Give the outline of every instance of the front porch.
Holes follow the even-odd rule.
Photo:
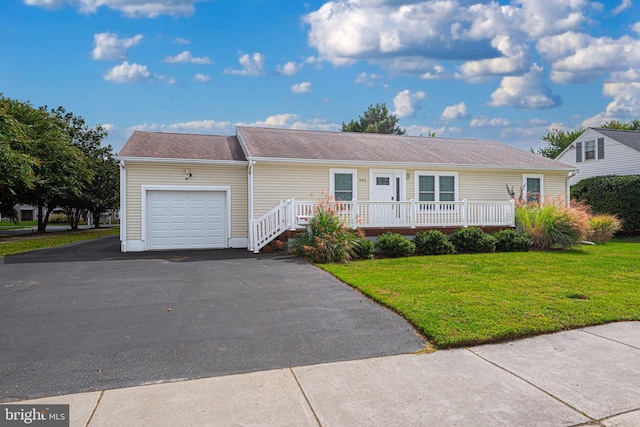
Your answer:
[[[414,200],[403,202],[377,202],[342,201],[326,202],[298,201],[294,199],[283,201],[260,217],[250,222],[249,250],[258,253],[261,249],[286,231],[291,230],[304,229],[314,214],[319,205],[323,205],[333,209],[353,228],[394,230],[403,229],[408,230],[435,228],[459,228],[472,226],[487,227],[515,227],[515,209],[514,200],[489,202],[463,200],[458,202],[427,202]]]

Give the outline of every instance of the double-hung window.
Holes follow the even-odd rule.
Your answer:
[[[596,159],[596,145],[595,140],[590,140],[585,142],[584,150],[585,160],[591,160]]]
[[[453,204],[449,205],[437,203],[427,203],[430,202],[455,202],[457,199],[457,174],[453,172],[416,172],[416,199],[420,204],[421,209],[434,209],[437,207],[441,209],[453,209]]]
[[[543,188],[543,175],[535,174],[537,175],[523,175],[523,181],[524,193],[528,202],[535,202],[542,203],[544,195]]]
[[[330,192],[336,201],[353,201],[356,197],[356,189],[357,175],[356,170],[346,169],[331,169],[330,174]]]

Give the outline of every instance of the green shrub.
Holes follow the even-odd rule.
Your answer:
[[[347,261],[357,256],[356,252],[364,245],[361,241],[365,238],[349,229],[345,222],[329,204],[319,205],[314,215],[309,221],[309,231],[300,233],[295,240],[290,241],[288,245],[288,252],[294,255],[302,257],[312,262],[321,263]]]
[[[570,248],[581,243],[589,236],[590,231],[588,206],[580,203],[573,203],[570,207],[564,198],[545,199],[544,204],[534,203],[527,203],[521,204],[516,207],[515,217],[517,229],[527,235],[532,241],[532,248],[540,250],[547,250],[553,248]]]
[[[613,237],[616,232],[620,229],[621,224],[617,217],[613,215],[602,214],[592,216],[589,220],[591,231],[589,235],[590,240],[600,243],[605,243]]]
[[[429,230],[417,233],[416,233],[413,240],[417,252],[426,255],[431,255],[450,254],[455,253],[455,247],[448,239],[446,235],[438,230]]]
[[[496,251],[501,252],[524,252],[529,251],[532,245],[531,239],[525,234],[523,232],[511,229],[505,229],[492,234],[496,239]]]
[[[360,237],[358,241],[354,243],[353,248],[353,259],[371,259],[375,250],[375,244],[369,240],[364,237]]]
[[[481,229],[477,227],[470,227],[468,228],[461,228],[454,231],[449,237],[449,239],[454,246],[457,252],[472,253],[487,253],[495,251],[496,239],[492,236],[486,233]]]
[[[589,204],[594,214],[608,214],[617,216],[622,222],[625,232],[634,233],[640,232],[640,175],[624,176],[607,175],[582,179],[576,184],[571,187],[571,197]]]
[[[398,233],[386,232],[378,237],[376,244],[376,246],[385,256],[396,257],[407,256],[411,254],[415,251],[415,247],[414,243]]]

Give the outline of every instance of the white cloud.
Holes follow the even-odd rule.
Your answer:
[[[606,73],[615,73],[630,68],[640,69],[640,40],[626,35],[616,39],[605,37],[596,38],[585,34],[569,32],[540,40],[538,44],[538,51],[548,60],[552,61],[551,70],[551,80],[557,83],[575,83],[591,81]]]
[[[174,39],[174,43],[176,44],[183,45],[189,45],[192,43],[187,39],[179,37],[177,37]]]
[[[543,68],[534,64],[531,68],[529,72],[521,76],[509,76],[502,79],[500,86],[492,95],[492,100],[488,105],[496,107],[503,106],[508,106],[518,108],[547,108],[557,106],[561,104],[561,98],[552,94],[551,89],[543,83]]]
[[[616,120],[625,121],[637,118],[640,114],[640,81],[634,82],[625,82],[605,83],[603,86],[603,94],[614,99],[607,106],[604,112],[602,112],[584,121],[582,126],[599,126],[610,120]]]
[[[133,37],[127,38],[119,38],[117,34],[109,32],[94,34],[94,48],[92,51],[92,58],[96,60],[123,60],[127,58],[127,49],[139,43],[143,38],[143,36],[139,34]]]
[[[304,64],[299,64],[293,61],[288,62],[282,66],[277,66],[277,70],[280,74],[288,76],[292,76],[300,72],[304,66]]]
[[[508,119],[496,117],[496,118],[479,117],[471,120],[469,125],[472,127],[505,127],[510,125],[512,123]]]
[[[588,15],[597,9],[595,4],[586,0],[520,0],[509,2],[474,2],[463,0],[335,0],[327,2],[302,18],[309,27],[308,41],[318,52],[318,57],[339,66],[365,60],[386,66],[392,72],[416,73],[426,79],[443,78],[444,68],[432,61],[456,61],[463,64],[457,77],[474,80],[489,76],[525,73],[531,64],[531,46],[538,38],[578,29],[588,21]]]
[[[366,72],[362,72],[356,77],[355,82],[357,84],[361,84],[369,86],[373,86],[374,85],[374,81],[382,78],[382,76],[374,73],[368,74]]]
[[[301,94],[303,93],[307,93],[311,92],[311,88],[312,84],[311,83],[307,81],[308,82],[303,82],[296,84],[292,85],[291,90],[295,93]]]
[[[633,24],[631,28],[637,33],[640,34],[640,22],[636,22],[638,23]]]
[[[128,17],[154,18],[161,15],[180,16],[189,16],[193,14],[195,10],[194,3],[205,0],[24,0],[25,4],[33,6],[38,6],[48,8],[55,8],[67,5],[78,8],[81,13],[96,13],[99,8],[103,6],[113,10],[116,10]]]
[[[618,6],[612,11],[612,15],[617,15],[623,11],[631,7],[632,5],[632,1],[630,0],[622,0],[621,4]]]
[[[104,79],[108,81],[112,81],[116,83],[126,83],[143,81],[153,79],[153,75],[149,71],[146,66],[135,64],[136,63],[130,64],[126,61],[121,64],[114,67],[104,76]]]
[[[421,107],[421,101],[426,98],[426,93],[422,91],[412,92],[408,90],[405,90],[400,92],[394,97],[393,102],[395,110],[394,113],[399,118],[415,117],[416,113]]]
[[[160,132],[193,133],[202,133],[233,134],[235,131],[235,125],[230,122],[211,120],[195,120],[197,121],[181,122],[170,124],[161,124],[153,123],[151,124],[145,123],[133,126],[128,129],[131,133],[136,130]]]
[[[164,62],[169,63],[184,63],[205,64],[210,64],[211,60],[207,57],[193,57],[189,51],[184,51],[174,56],[168,56],[164,58]]]
[[[440,120],[445,122],[449,122],[454,120],[463,119],[469,117],[469,113],[468,113],[466,105],[463,101],[458,104],[452,105],[445,108],[440,116]]]
[[[116,129],[116,126],[113,124],[107,123],[100,125],[108,132],[110,132]]]
[[[195,73],[194,79],[195,81],[203,83],[210,82],[211,79],[209,75],[201,74],[202,73],[197,73],[196,75]]]
[[[248,54],[240,54],[239,61],[243,68],[241,70],[233,69],[228,69],[223,72],[229,74],[251,76],[258,76],[264,74],[263,70],[265,57],[263,54],[256,52],[251,56]]]

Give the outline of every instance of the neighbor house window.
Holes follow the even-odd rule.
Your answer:
[[[586,141],[584,145],[584,156],[585,160],[591,160],[596,158],[596,147],[595,140],[589,140],[591,141]]]
[[[523,189],[526,196],[528,202],[543,202],[543,175],[523,175]]]
[[[350,201],[355,200],[357,176],[355,170],[332,169],[330,172],[331,186],[330,191],[335,200],[344,201]]]
[[[457,174],[453,172],[440,172],[436,173],[422,172],[416,172],[416,178],[417,182],[416,189],[416,200],[422,202],[432,202],[457,201]]]

